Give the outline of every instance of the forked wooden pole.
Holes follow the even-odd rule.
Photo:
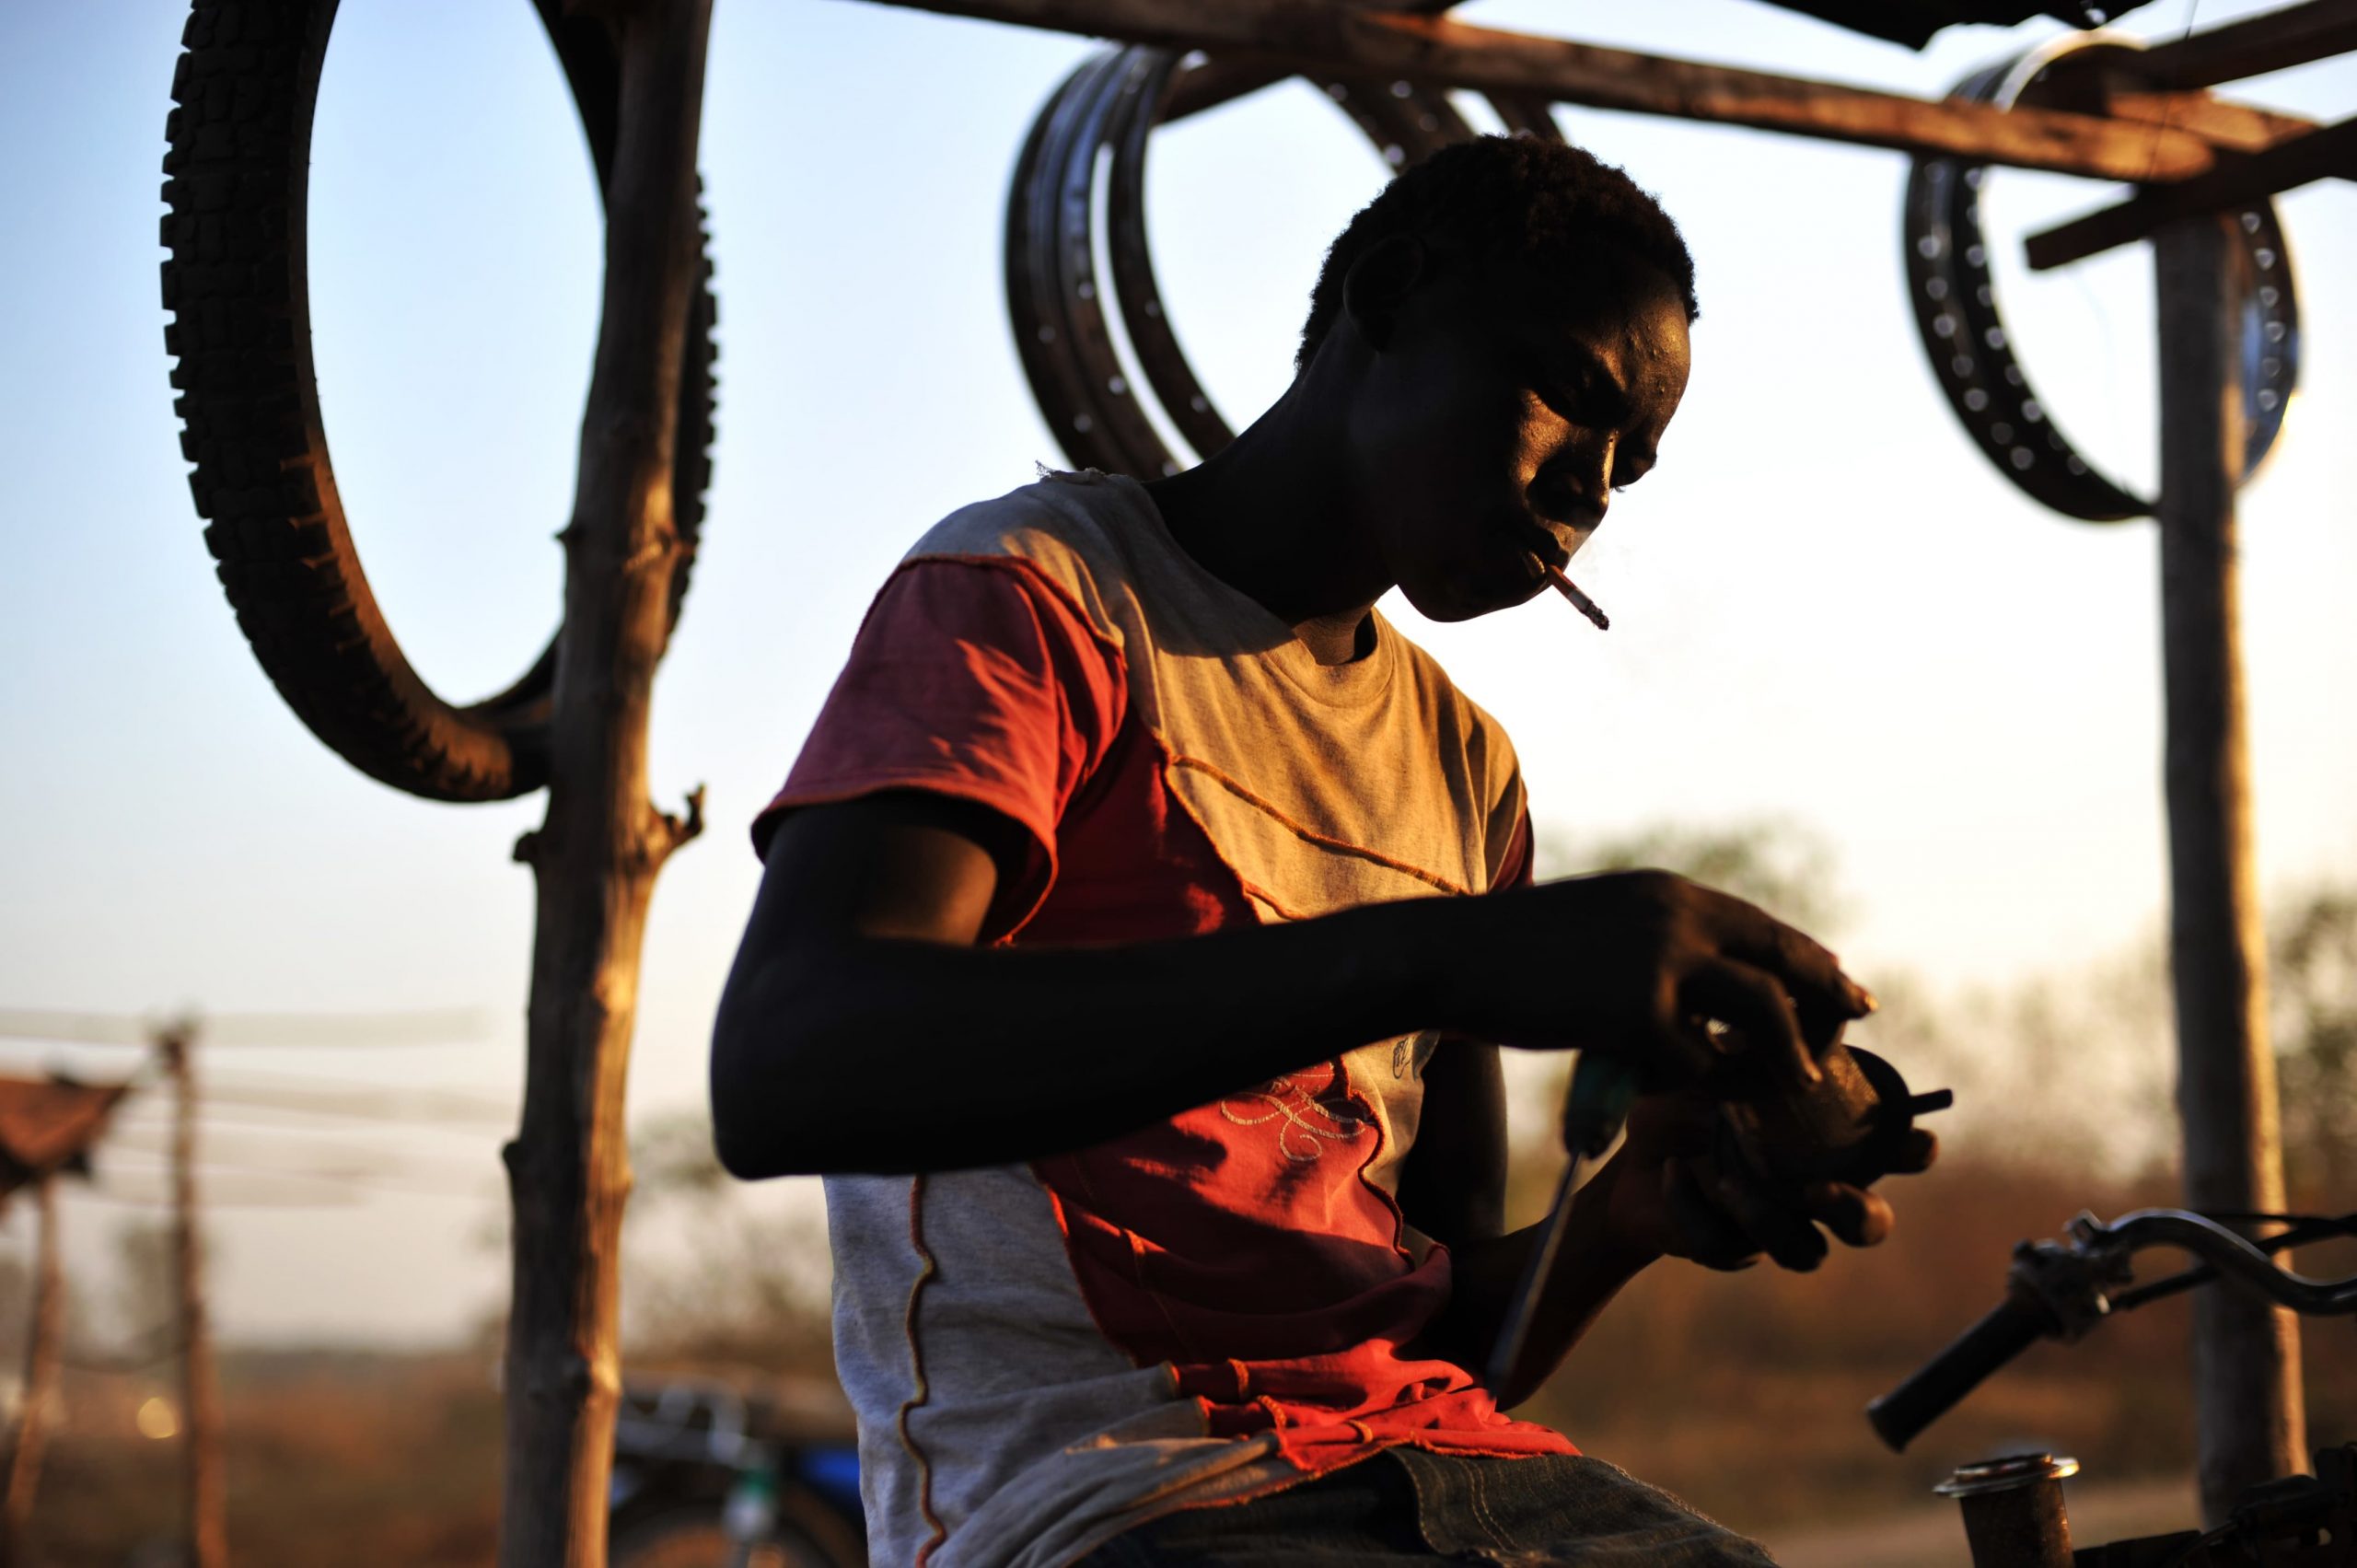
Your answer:
[[[658,813],[648,799],[647,740],[652,679],[665,641],[670,586],[679,557],[671,490],[678,385],[697,261],[696,154],[711,0],[623,0],[600,6],[621,46],[619,145],[610,184],[602,316],[583,430],[574,516],[563,533],[566,597],[554,691],[548,817],[516,850],[536,873],[537,910],[522,1126],[505,1150],[513,1213],[513,1295],[505,1360],[506,1459],[500,1559],[503,1568],[598,1568],[602,1563],[614,1423],[619,1397],[618,1247],[630,1176],[624,1140],[624,1089],[645,916],[660,866],[702,824],[696,799],[685,819]]]
[[[62,1357],[64,1295],[58,1234],[54,1173],[43,1173],[34,1183],[38,1232],[31,1320],[27,1339],[24,1382],[16,1440],[7,1472],[5,1504],[0,1504],[0,1568],[27,1568],[33,1559],[29,1550],[32,1511],[54,1407]]]
[[[2170,842],[2171,935],[2187,1203],[2199,1209],[2279,1213],[2284,1202],[2275,1067],[2269,1045],[2263,928],[2254,865],[2238,603],[2239,574],[2235,499],[2246,437],[2235,355],[2242,250],[2228,215],[2179,221],[2155,234],[2161,417],[2161,568],[2166,726],[2165,766]],[[2304,1468],[2305,1422],[2296,1319],[2286,1310],[2221,1287],[2196,1295],[2193,1354],[2203,1516],[2214,1527],[2247,1485]]]

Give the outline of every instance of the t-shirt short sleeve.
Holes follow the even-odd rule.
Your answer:
[[[928,791],[983,805],[1020,825],[1030,842],[1027,864],[1012,886],[1001,886],[985,925],[985,940],[1007,935],[1034,911],[1054,878],[1058,827],[1067,807],[1104,757],[1127,710],[1120,653],[1097,634],[1065,594],[1023,561],[995,557],[936,557],[907,562],[889,578],[871,606],[845,665],[783,788],[752,823],[753,845],[762,854],[778,821],[791,809],[903,789]]]
[[[1492,884],[1492,890],[1532,887],[1535,881],[1535,849],[1531,819],[1526,804],[1518,807],[1499,868]]]

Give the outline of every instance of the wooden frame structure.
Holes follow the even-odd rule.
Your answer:
[[[1443,87],[1543,95],[1559,103],[1692,120],[2097,179],[2166,185],[2208,173],[2228,160],[2306,134],[2313,127],[2300,119],[2199,98],[2200,87],[2357,49],[2357,6],[2349,0],[2316,0],[2148,52],[2165,88],[2120,91],[2089,111],[1988,108],[1470,26],[1440,16],[1403,14],[1336,0],[1191,0],[1180,6],[1152,0],[877,0],[899,6],[1234,57],[1249,71],[1237,85],[1258,86],[1293,73],[1409,80]],[[2357,178],[2357,162],[2346,157],[2316,174]],[[1201,95],[1174,106],[1174,115],[1211,106]],[[2212,39],[2231,52],[2223,68],[2213,61]]]

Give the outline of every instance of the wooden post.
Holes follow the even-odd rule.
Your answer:
[[[513,1214],[513,1293],[505,1359],[506,1453],[500,1562],[504,1568],[598,1568],[603,1562],[614,1417],[619,1400],[618,1242],[630,1179],[624,1138],[624,1089],[644,918],[659,867],[701,825],[700,791],[684,819],[658,813],[648,800],[645,749],[653,674],[665,641],[669,588],[678,556],[671,485],[678,384],[697,257],[695,161],[711,0],[636,0],[602,6],[621,47],[619,145],[609,191],[602,319],[584,423],[574,516],[564,531],[565,601],[552,718],[552,774],[546,821],[516,847],[536,874],[537,911],[522,1125],[505,1150]]]
[[[38,1231],[36,1269],[31,1319],[26,1352],[24,1391],[16,1444],[8,1469],[5,1506],[0,1512],[0,1568],[22,1568],[32,1560],[28,1549],[32,1508],[56,1393],[62,1354],[64,1297],[58,1238],[54,1173],[45,1173],[35,1183]]]
[[[2255,875],[2239,633],[2235,498],[2246,436],[2235,356],[2237,303],[2247,285],[2230,215],[2213,215],[2175,223],[2155,234],[2161,417],[2160,533],[2166,729],[2165,765],[2171,865],[2171,947],[2177,1028],[2186,1200],[2192,1208],[2279,1213],[2284,1204],[2276,1078],[2268,1033],[2263,926]],[[2246,1486],[2304,1468],[2305,1422],[2296,1320],[2291,1313],[2228,1288],[2196,1294],[2193,1350],[2200,1489],[2205,1521],[2219,1525]]]
[[[177,1286],[178,1335],[182,1376],[188,1552],[189,1568],[226,1568],[226,1496],[222,1453],[223,1423],[203,1283],[203,1249],[195,1178],[196,1097],[191,1052],[192,1031],[182,1025],[167,1030],[158,1042],[174,1090],[171,1173],[173,1198],[172,1255]]]

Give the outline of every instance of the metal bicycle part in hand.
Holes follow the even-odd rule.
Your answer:
[[[1895,1067],[1874,1053],[1842,1040],[1842,1019],[1805,1009],[1801,1020],[1818,1068],[1815,1083],[1722,1103],[1719,1160],[1778,1189],[1828,1180],[1864,1189],[1896,1169],[1921,1168],[1909,1163],[1915,1120],[1952,1103],[1949,1090],[1913,1092]],[[1536,1239],[1486,1369],[1492,1390],[1503,1389],[1525,1351],[1544,1285],[1551,1274],[1582,1161],[1600,1156],[1618,1136],[1632,1108],[1638,1087],[1634,1069],[1619,1059],[1585,1051],[1573,1074],[1565,1116],[1568,1161],[1554,1203]]]

